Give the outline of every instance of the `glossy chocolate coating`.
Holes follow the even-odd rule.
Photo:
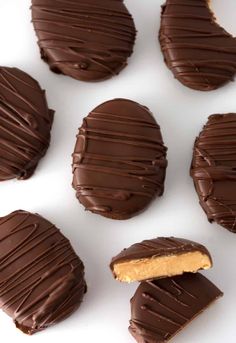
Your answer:
[[[162,9],[160,33],[159,34],[159,39],[166,64],[181,83],[190,88],[203,91],[208,91],[216,89],[233,80],[236,72],[236,39],[234,38],[221,27],[217,23],[213,13],[209,7],[209,0],[167,0]]]
[[[113,257],[110,266],[112,271],[115,263],[117,263],[135,260],[157,257],[161,257],[175,255],[179,255],[193,252],[197,251],[203,254],[208,256],[211,262],[212,262],[211,256],[208,250],[202,245],[198,243],[188,240],[180,238],[170,237],[161,237],[149,240],[145,240],[140,243],[133,244],[129,248],[125,249],[119,254],[117,256]]]
[[[5,217],[0,218],[0,306],[14,321],[16,326],[25,333],[31,334],[44,329],[66,318],[79,307],[86,289],[86,284],[84,280],[84,265],[75,253],[69,242],[54,225],[39,215],[20,210],[12,213]]]
[[[48,109],[45,93],[40,87],[38,82],[22,71],[16,68],[0,67],[0,181],[16,178],[21,179],[27,179],[33,174],[39,161],[46,152],[50,141],[50,132],[53,120],[53,111]]]
[[[115,219],[127,219],[142,211],[151,201],[154,197],[162,195],[164,188],[164,182],[167,163],[166,152],[159,127],[148,109],[132,101],[124,99],[117,99],[103,103],[96,108],[84,119],[78,135],[73,156],[73,187],[75,188],[77,197],[86,209],[103,216]]]
[[[97,81],[109,78],[117,74],[126,66],[128,57],[132,54],[136,33],[134,22],[123,1],[124,0],[49,0],[32,0],[32,19],[36,33],[38,38],[38,42],[43,60],[48,63],[52,71],[70,76],[76,79],[86,81]]]
[[[210,222],[215,222],[232,232],[236,233],[236,114],[231,113],[222,115],[219,114],[210,116],[207,123],[198,137],[195,142],[191,171],[191,175],[194,181],[194,184],[199,197],[200,203]]]
[[[131,318],[129,330],[138,343],[160,343],[167,342],[185,326],[210,305],[214,301],[223,295],[223,294],[217,287],[201,274],[190,274],[146,282],[142,282],[139,286],[134,296],[131,300]]]

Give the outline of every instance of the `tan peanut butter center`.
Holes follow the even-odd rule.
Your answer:
[[[114,264],[114,272],[116,279],[120,281],[129,283],[135,281],[147,280],[149,279],[169,276],[180,275],[186,272],[190,272],[194,273],[201,269],[207,269],[211,268],[211,262],[208,256],[197,251],[176,255],[172,255],[159,257],[155,257],[141,259],[137,259],[129,261]]]

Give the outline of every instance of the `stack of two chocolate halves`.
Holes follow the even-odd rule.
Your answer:
[[[223,294],[218,288],[198,271],[202,269],[206,270],[212,267],[212,259],[208,250],[202,245],[195,242],[184,239],[169,237],[171,238],[158,238],[137,243],[126,249],[112,259],[110,266],[116,280],[129,283],[139,280],[140,284],[131,300],[131,317],[129,330],[138,343],[156,343],[167,342],[177,333],[198,315]]]

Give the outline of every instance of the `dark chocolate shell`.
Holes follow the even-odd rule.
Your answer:
[[[159,39],[166,64],[181,83],[190,88],[203,91],[208,91],[216,89],[233,80],[236,72],[236,39],[217,24],[215,17],[209,6],[209,0],[167,0],[162,9],[161,24],[159,35]]]
[[[82,262],[74,251],[70,243],[54,225],[39,215],[20,210],[12,213],[0,219],[0,307],[14,320],[15,324],[20,330],[29,335],[42,330],[66,318],[78,308],[86,291],[86,284],[84,280],[84,267]]]
[[[198,137],[195,142],[191,170],[191,175],[193,179],[195,187],[199,197],[200,203],[210,222],[215,222],[232,232],[236,233],[236,114],[231,113],[222,115],[214,115],[210,116],[207,123]]]
[[[45,91],[41,89],[37,81],[22,71],[16,68],[0,67],[0,181],[16,178],[21,179],[27,179],[33,174],[38,164],[39,160],[43,157],[47,150],[50,142],[50,132],[53,120],[54,111],[48,109],[48,107],[45,95]]]
[[[86,81],[97,81],[109,78],[117,74],[126,66],[128,57],[132,54],[136,33],[134,22],[123,1],[124,0],[88,0],[84,1],[80,0],[32,0],[32,21],[38,38],[38,42],[43,60],[48,63],[52,71],[70,76],[76,79]]]
[[[217,287],[201,274],[190,274],[146,282],[142,282],[139,286],[134,296],[131,300],[131,318],[129,330],[138,343],[163,343],[168,341],[180,331],[211,304],[223,295],[223,294]]]
[[[78,134],[73,156],[73,187],[75,188],[77,197],[86,209],[103,216],[115,219],[127,219],[142,211],[151,201],[156,196],[163,195],[165,174],[167,165],[166,152],[159,126],[148,109],[132,101],[124,99],[116,99],[102,104],[93,110],[84,120]]]

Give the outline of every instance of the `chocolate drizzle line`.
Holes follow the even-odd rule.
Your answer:
[[[134,296],[131,300],[131,318],[129,330],[130,332],[138,342],[155,343],[167,342],[192,320],[214,301],[223,295],[221,291],[202,275],[198,273],[196,274],[186,274],[165,279],[143,282],[139,286]]]
[[[89,0],[85,1],[81,0],[32,0],[32,19],[37,36],[42,58],[48,63],[52,71],[65,74],[77,79],[87,81],[96,81],[105,79],[117,74],[126,66],[128,57],[132,54],[136,33],[133,20],[122,0]]]
[[[0,67],[0,160],[0,181],[6,180],[11,178],[26,179],[32,175],[39,161],[46,152],[50,141],[50,133],[54,111],[48,109],[45,93],[40,87],[38,83],[27,74],[15,68]]]
[[[207,255],[212,263],[212,260],[209,251],[202,245],[198,243],[188,240],[180,238],[172,237],[160,237],[153,239],[149,240],[145,240],[140,243],[133,244],[128,248],[121,251],[117,256],[113,257],[110,266],[111,270],[113,271],[114,264],[119,263],[125,262],[133,260],[138,260],[148,258],[167,256],[175,255],[179,255],[197,251],[203,254],[203,255]]]
[[[195,187],[199,197],[200,203],[206,214],[210,222],[216,222],[230,231],[236,233],[236,114],[231,113],[222,115],[214,115],[210,116],[207,123],[198,137],[195,142],[191,172]]]
[[[123,219],[128,218],[146,207],[155,195],[162,195],[164,188],[165,170],[167,165],[166,156],[166,148],[164,147],[159,127],[148,110],[144,107],[134,102],[123,99],[118,99],[104,103],[94,110],[83,120],[83,124],[79,131],[73,157],[73,186],[76,190],[79,201],[90,211],[116,219]]]
[[[216,89],[228,82],[233,80],[236,72],[236,39],[234,38],[221,27],[217,23],[213,13],[210,9],[208,0],[167,0],[162,9],[160,33],[159,38],[163,54],[167,65],[179,81],[190,88],[203,91],[208,91]]]
[[[38,215],[20,210],[0,219],[0,306],[8,315],[12,317],[17,327],[25,333],[31,334],[44,329],[62,320],[68,316],[78,308],[86,291],[86,285],[84,279],[84,268],[83,264],[72,248],[69,241],[60,232],[54,225]]]

